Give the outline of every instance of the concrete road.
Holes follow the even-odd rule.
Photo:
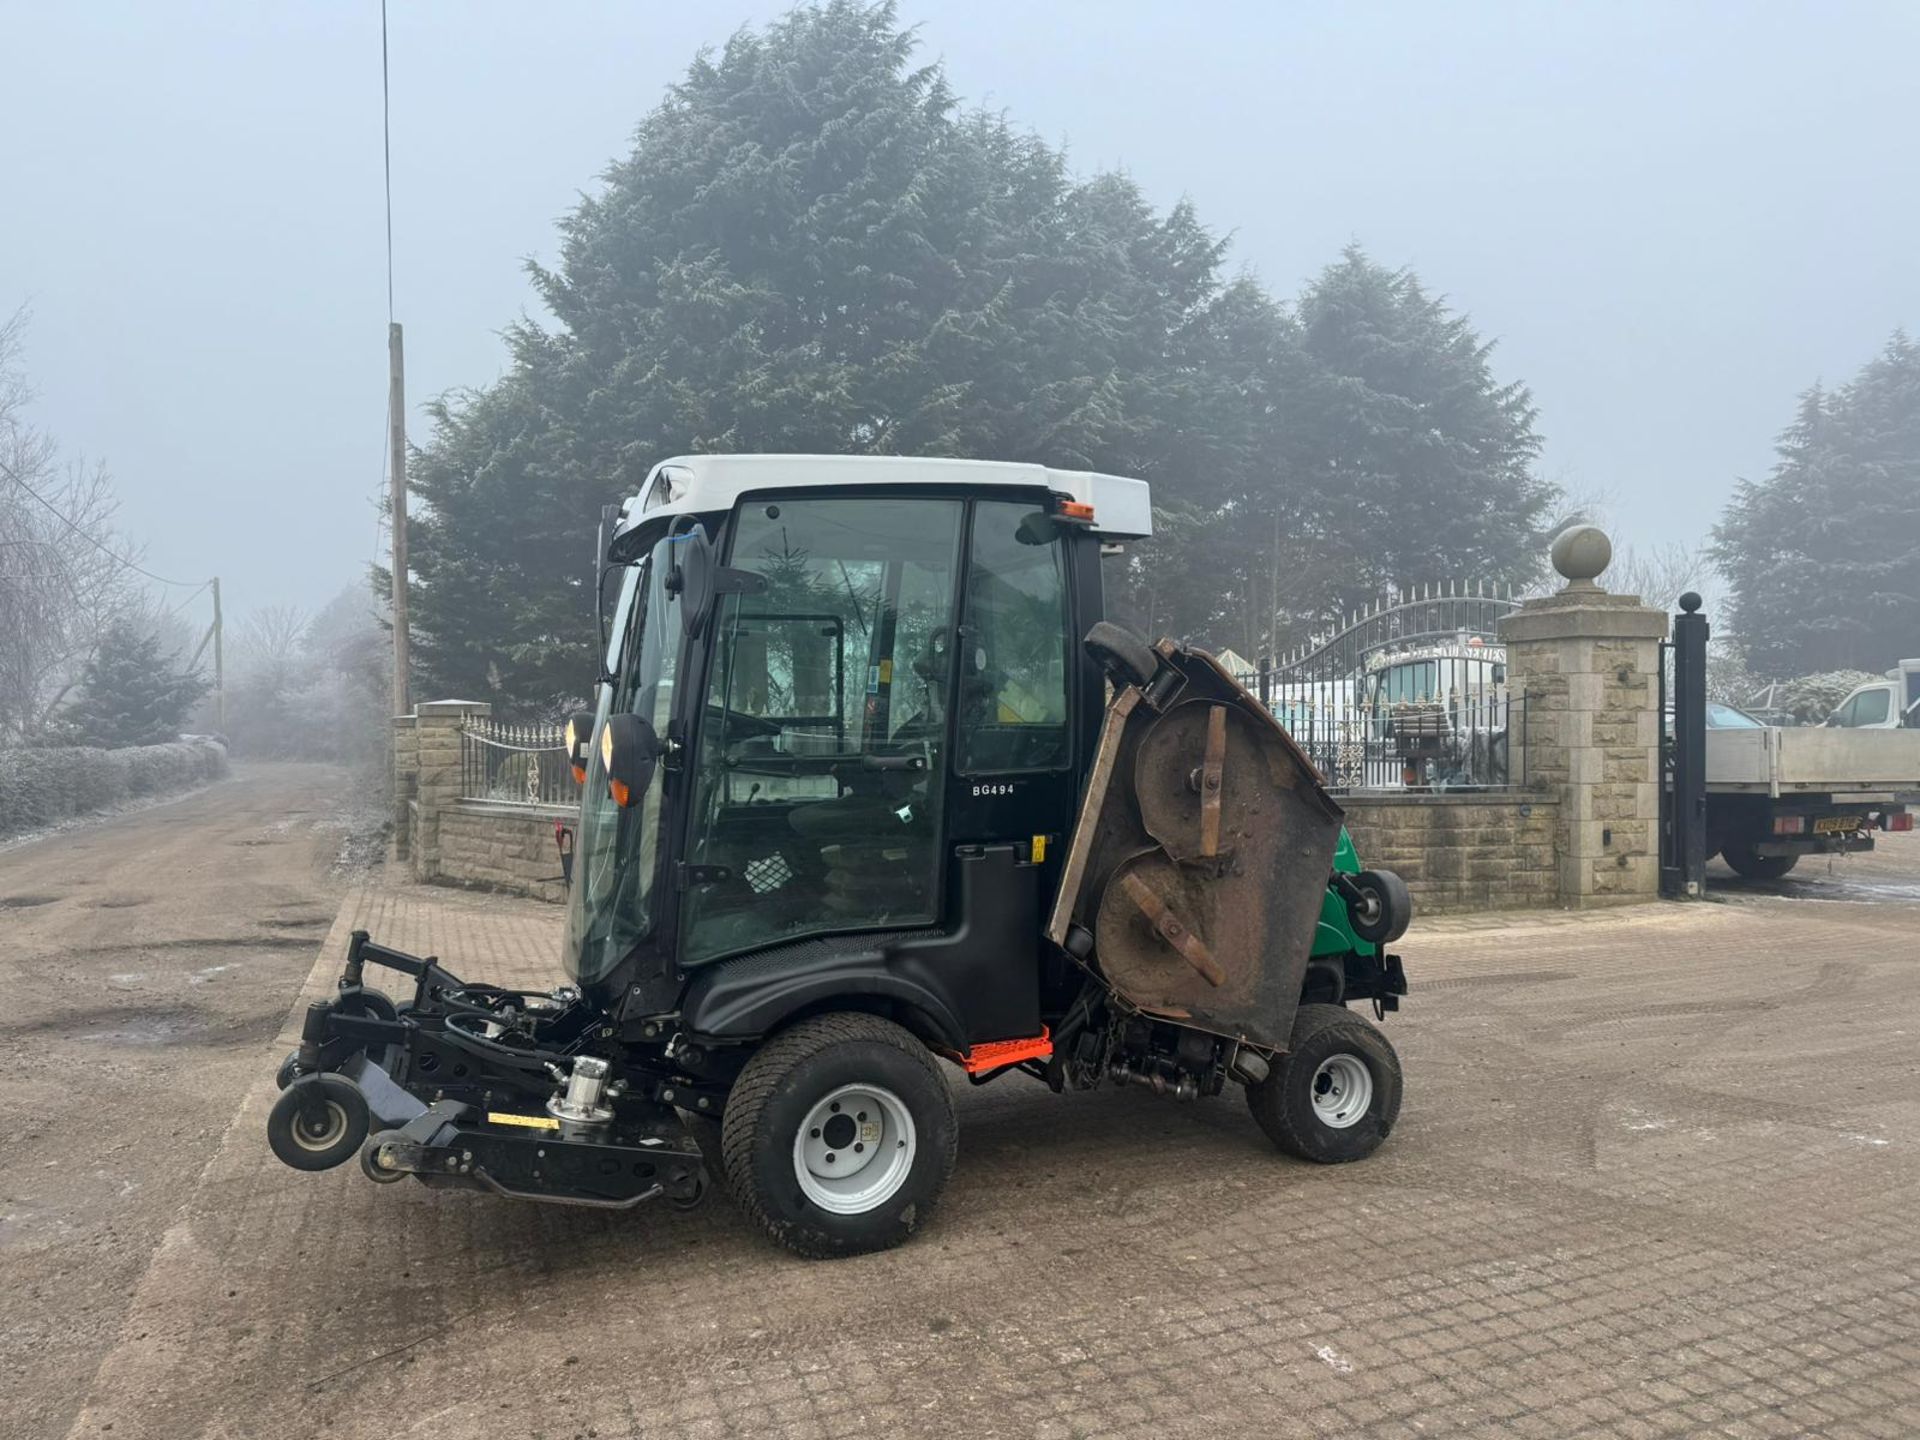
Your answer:
[[[116,1341],[138,1281],[257,1073],[262,1046],[278,1031],[348,882],[336,866],[345,839],[345,774],[323,766],[238,767],[234,778],[189,796],[0,851],[0,1303],[0,1434],[27,1438],[64,1434],[82,1398],[84,1382]]]
[[[810,1265],[768,1248],[724,1205],[610,1217],[364,1180],[353,1166],[315,1177],[279,1167],[263,1142],[277,1042],[238,1047],[201,1113],[239,1113],[153,1250],[104,1361],[68,1367],[61,1399],[84,1398],[70,1435],[153,1436],[996,1436],[1909,1436],[1920,1432],[1920,1061],[1920,997],[1913,988],[1920,844],[1902,838],[1842,897],[1741,894],[1721,903],[1436,922],[1403,944],[1416,993],[1389,1026],[1409,1076],[1400,1128],[1371,1162],[1320,1170],[1274,1156],[1235,1097],[1183,1106],[1128,1090],[1058,1098],[1020,1077],[961,1094],[961,1165],[938,1218],[912,1245],[884,1255]],[[552,908],[435,891],[360,888],[349,894],[307,988],[320,994],[354,925],[504,984],[550,983],[559,920]],[[109,1272],[82,1258],[72,1284]]]

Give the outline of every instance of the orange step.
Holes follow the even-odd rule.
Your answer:
[[[980,1043],[970,1047],[968,1054],[960,1058],[961,1066],[972,1076],[1030,1059],[1046,1059],[1054,1053],[1050,1033],[1044,1025],[1038,1036]]]

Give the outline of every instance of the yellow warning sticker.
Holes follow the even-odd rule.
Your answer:
[[[892,679],[893,663],[891,658],[884,658],[879,663],[879,679],[881,684],[886,685],[891,684]]]
[[[1033,835],[1031,842],[1030,858],[1032,864],[1040,864],[1044,862],[1046,854],[1048,837],[1044,835]]]
[[[531,1115],[508,1112],[487,1112],[486,1118],[489,1123],[508,1125],[544,1130],[559,1130],[559,1121],[549,1116]]]

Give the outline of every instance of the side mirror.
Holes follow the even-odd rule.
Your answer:
[[[718,595],[732,593],[754,594],[764,591],[766,583],[763,577],[752,572],[720,566],[716,560],[712,544],[703,526],[698,525],[683,535],[674,537],[675,565],[665,584],[668,593],[678,595],[683,628],[687,638],[699,638]]]
[[[664,749],[653,727],[647,720],[632,714],[615,714],[610,717],[600,733],[601,756],[611,795],[616,804],[624,808],[633,805],[646,792],[658,760]]]
[[[594,717],[593,712],[581,710],[570,715],[564,728],[564,745],[568,764],[576,784],[584,784],[590,756],[589,747],[591,740]]]

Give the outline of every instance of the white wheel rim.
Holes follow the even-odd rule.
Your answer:
[[[839,1087],[818,1101],[808,1112],[796,1135],[792,1156],[796,1180],[807,1199],[830,1214],[864,1214],[886,1203],[901,1189],[911,1171],[916,1149],[916,1129],[906,1105],[892,1092],[876,1085],[854,1084]]]
[[[325,1104],[326,1123],[323,1128],[310,1125],[307,1112],[303,1110],[296,1112],[291,1129],[293,1142],[303,1150],[315,1153],[326,1151],[336,1144],[347,1130],[347,1117],[345,1109],[337,1101],[327,1100]]]
[[[1373,1082],[1370,1069],[1358,1056],[1340,1053],[1323,1061],[1314,1074],[1311,1086],[1314,1111],[1320,1122],[1332,1129],[1346,1129],[1357,1123],[1369,1110],[1373,1094]]]

